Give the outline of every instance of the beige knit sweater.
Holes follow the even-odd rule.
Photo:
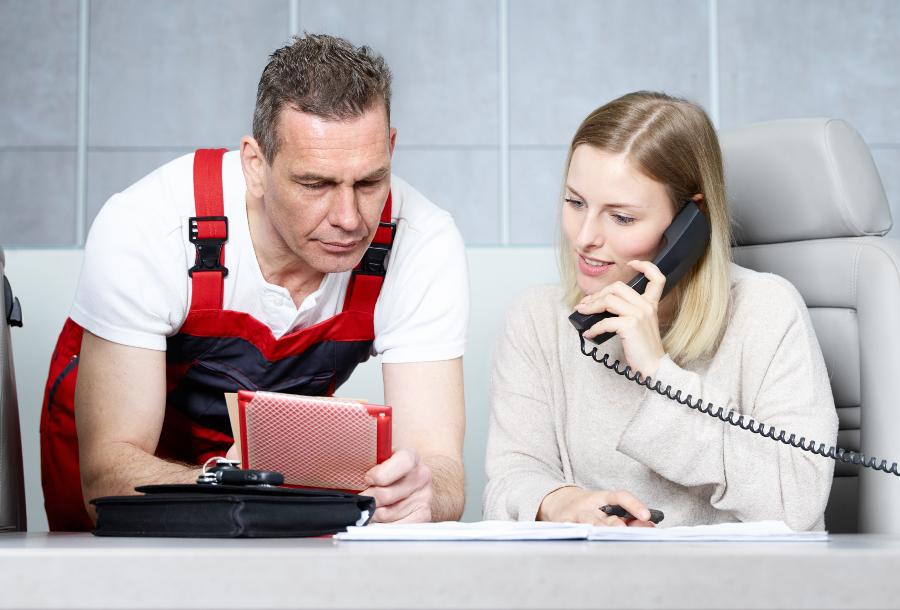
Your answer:
[[[593,490],[625,489],[666,514],[662,526],[706,524],[734,521],[782,520],[796,530],[822,529],[834,465],[833,461],[737,428],[669,400],[618,375],[581,354],[578,335],[568,321],[561,288],[553,285],[531,288],[512,307],[496,352],[492,378],[492,410],[486,461],[488,479],[484,500],[484,519],[533,520],[545,495],[567,484]],[[804,302],[792,285],[782,278],[732,265],[730,319],[716,354],[682,368],[665,356],[656,375],[663,384],[748,415],[762,422],[828,445],[835,445],[838,422],[824,362]],[[625,360],[618,336],[601,346],[614,359]]]

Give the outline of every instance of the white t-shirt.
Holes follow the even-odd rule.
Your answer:
[[[163,166],[107,201],[92,225],[86,245],[83,266],[71,314],[74,321],[97,336],[124,345],[160,350],[166,350],[166,338],[177,333],[187,317],[192,287],[187,271],[194,264],[196,248],[187,239],[189,218],[196,215],[193,198],[193,154],[187,154]],[[397,228],[384,283],[375,308],[373,354],[382,354],[385,363],[447,360],[463,355],[468,317],[468,283],[464,244],[450,214],[434,205],[400,178],[392,177],[392,216]],[[245,199],[246,186],[237,150],[226,153],[223,162],[224,211],[230,222],[224,260],[229,272],[224,281],[223,309],[246,312],[269,327],[276,338],[334,316],[341,310],[351,272],[326,274],[319,287],[297,307],[286,288],[264,281],[250,238]]]

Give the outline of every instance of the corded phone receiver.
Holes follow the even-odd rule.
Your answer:
[[[664,232],[662,239],[663,245],[653,262],[667,278],[663,293],[663,297],[673,288],[700,258],[705,251],[710,239],[710,225],[708,220],[693,200],[689,200]],[[580,335],[600,321],[614,315],[608,312],[602,312],[594,314],[584,314],[574,311],[568,318]],[[637,274],[627,285],[642,295],[650,281],[642,274]],[[593,343],[600,344],[612,337],[616,333],[604,333],[592,339]]]
[[[599,347],[588,348],[583,333],[601,320],[614,315],[607,312],[588,315],[575,312],[568,318],[579,333],[582,353],[616,373],[671,400],[731,425],[805,451],[846,463],[857,465],[900,477],[900,470],[896,461],[888,465],[888,461],[861,453],[819,443],[814,440],[785,431],[744,416],[733,409],[726,410],[691,394],[683,395],[682,391],[632,370],[630,366],[622,367],[619,360],[610,363],[610,354],[598,355]],[[710,225],[708,220],[693,201],[689,201],[676,217],[663,235],[664,244],[654,263],[666,277],[663,295],[669,292],[703,254],[710,239]],[[643,293],[649,281],[643,274],[639,274],[627,284],[638,292]],[[594,343],[601,344],[616,333],[605,333],[593,339]]]

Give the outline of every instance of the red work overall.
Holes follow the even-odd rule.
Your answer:
[[[224,212],[222,177],[222,150],[197,150],[194,161],[194,188],[196,217],[190,219],[190,240],[197,249],[196,263],[190,270],[192,294],[188,316],[177,334],[167,339],[167,405],[157,456],[165,459],[199,465],[211,456],[224,455],[233,442],[223,394],[241,389],[274,391],[308,395],[331,395],[348,377],[355,367],[369,357],[374,335],[374,309],[384,278],[386,258],[393,243],[394,226],[391,222],[391,199],[389,194],[374,240],[350,279],[342,311],[327,320],[276,339],[267,326],[247,313],[223,309],[223,287],[226,274],[224,246],[228,236],[228,224]],[[52,357],[41,418],[41,467],[45,506],[51,531],[79,531],[93,528],[83,503],[74,412],[74,394],[83,329],[69,318],[65,324]]]

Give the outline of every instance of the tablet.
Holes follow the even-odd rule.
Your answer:
[[[267,392],[242,391],[238,392],[238,418],[242,467],[247,469],[270,470],[282,473],[288,486],[358,491],[366,488],[364,477],[367,471],[391,456],[391,407],[371,404],[360,400],[330,397],[319,397]]]

